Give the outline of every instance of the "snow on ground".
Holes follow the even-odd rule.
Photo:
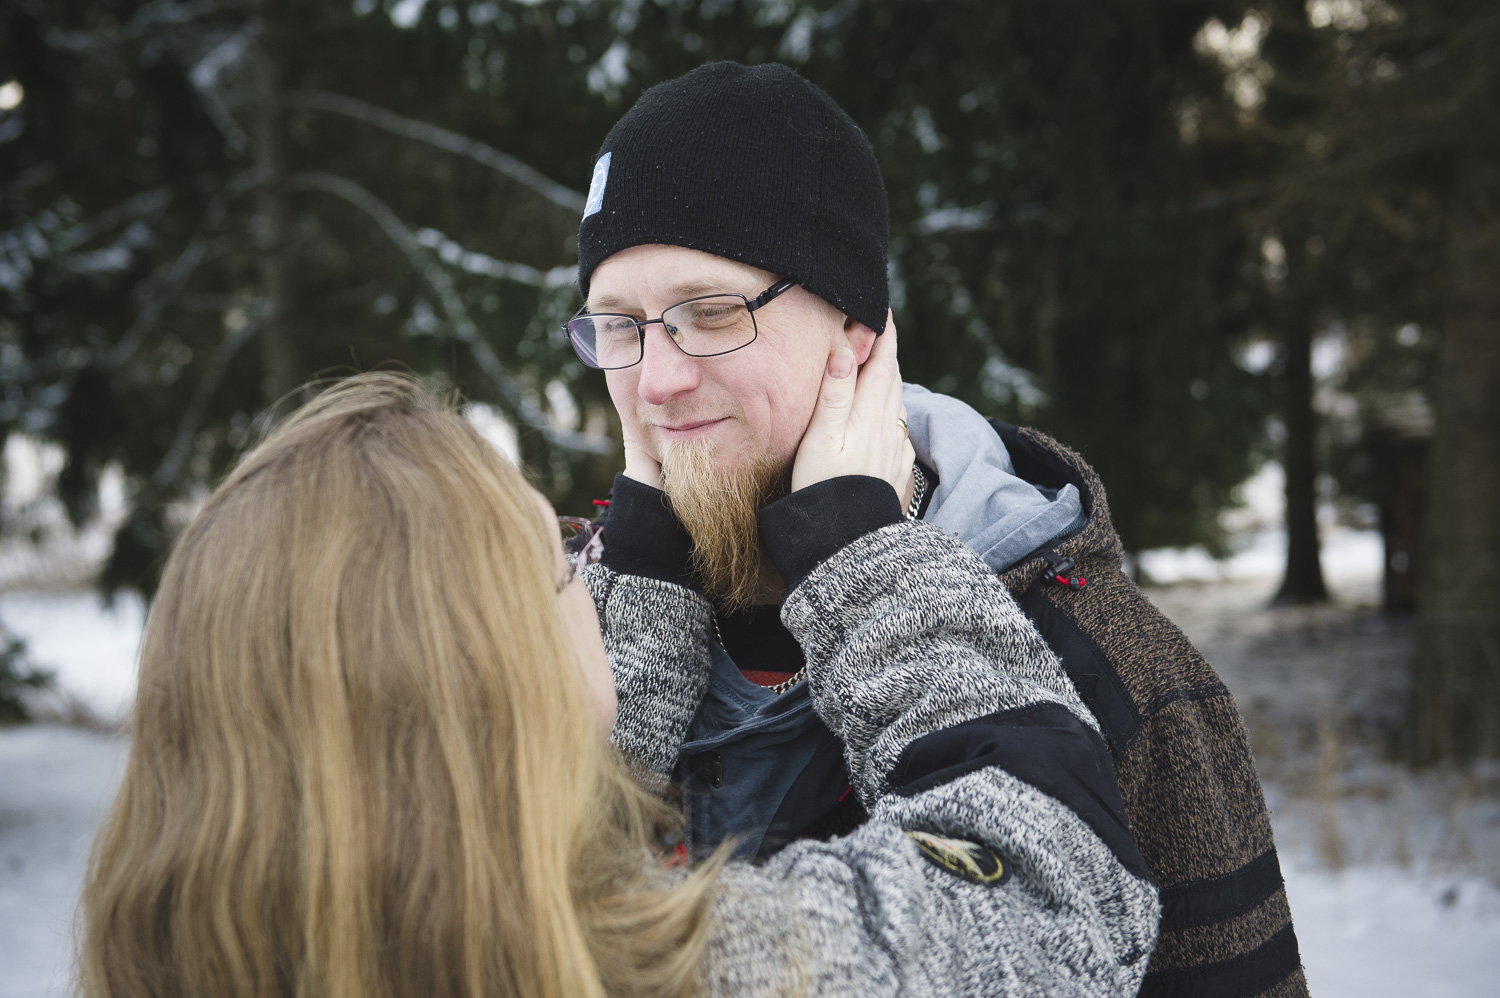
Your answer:
[[[32,663],[55,672],[57,692],[39,705],[42,715],[84,716],[102,726],[114,727],[124,720],[134,698],[136,673],[136,656],[145,614],[144,603],[135,594],[120,594],[109,607],[92,591],[23,591],[0,594],[0,622],[25,642]]]
[[[128,743],[123,737],[54,724],[0,729],[0,969],[0,998],[33,998],[66,994],[71,953],[72,918],[91,837],[123,772]]]
[[[1396,718],[1402,692],[1410,623],[1376,611],[1379,543],[1370,533],[1328,527],[1324,566],[1336,600],[1325,607],[1272,607],[1282,535],[1266,528],[1249,533],[1235,558],[1217,564],[1196,552],[1154,552],[1142,557],[1142,567],[1155,582],[1148,596],[1183,628],[1221,673],[1241,706],[1264,780],[1305,965],[1315,998],[1480,996],[1495,993],[1500,975],[1500,767],[1418,773],[1385,762],[1377,746]],[[67,991],[72,914],[91,835],[123,770],[129,741],[122,735],[48,724],[0,731],[0,998],[37,998]],[[107,725],[123,718],[133,692],[135,652],[143,613],[139,603],[124,599],[110,611],[92,593],[52,589],[0,593],[0,621],[26,639],[35,663],[56,669],[65,694]]]
[[[1312,992],[1316,998],[1454,998],[1491,995],[1500,979],[1500,891],[1488,880],[1465,872],[1404,868],[1384,861],[1331,872],[1294,837],[1285,837],[1278,818],[1287,887]],[[41,725],[0,731],[0,912],[0,998],[39,998],[67,993],[73,910],[92,832],[120,776],[128,746],[126,738],[62,726]]]
[[[1483,998],[1500,988],[1500,893],[1487,881],[1414,875],[1400,868],[1358,867],[1336,872],[1284,864],[1284,876],[1312,998]]]

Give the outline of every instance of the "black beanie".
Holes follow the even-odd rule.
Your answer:
[[[597,159],[579,234],[579,285],[586,297],[594,268],[614,253],[639,244],[668,244],[700,250],[790,278],[877,333],[883,332],[888,304],[887,273],[888,210],[881,175],[869,142],[856,124],[827,94],[785,66],[713,62],[647,90],[609,132]]]

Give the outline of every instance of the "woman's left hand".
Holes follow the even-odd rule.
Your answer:
[[[795,491],[824,480],[851,475],[872,476],[888,482],[903,501],[910,483],[915,455],[903,423],[906,415],[902,397],[902,385],[897,358],[897,338],[893,320],[889,313],[884,334],[877,336],[864,368],[856,372],[853,352],[842,342],[830,353],[814,413],[797,452],[790,487]]]

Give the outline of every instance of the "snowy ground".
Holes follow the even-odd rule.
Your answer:
[[[1279,561],[1279,534],[1265,531],[1248,535],[1240,554],[1223,564],[1192,552],[1155,552],[1143,558],[1143,568],[1157,583],[1146,591],[1194,640],[1225,677],[1243,711],[1266,786],[1306,970],[1316,998],[1490,995],[1500,984],[1500,768],[1412,773],[1383,761],[1380,744],[1391,728],[1402,690],[1409,626],[1374,610],[1380,547],[1369,533],[1330,529],[1324,554],[1335,603],[1314,609],[1269,607]],[[122,771],[129,741],[107,731],[124,717],[134,688],[133,657],[143,613],[139,603],[126,599],[106,610],[93,594],[50,587],[0,593],[0,621],[26,640],[36,662],[57,669],[62,693],[45,704],[55,717],[91,720],[92,728],[54,723],[0,730],[0,998],[60,995],[66,988],[72,912],[90,838]]]
[[[1329,526],[1324,531],[1323,567],[1334,601],[1318,607],[1280,607],[1271,605],[1282,563],[1280,531],[1261,531],[1246,538],[1236,557],[1217,564],[1198,552],[1154,552],[1142,557],[1142,567],[1158,584],[1145,589],[1152,601],[1185,630],[1226,681],[1244,715],[1271,812],[1303,959],[1314,998],[1369,996],[1482,996],[1500,993],[1500,766],[1415,772],[1387,761],[1387,745],[1399,722],[1410,644],[1410,621],[1377,610],[1381,550],[1377,535]]]
[[[68,726],[38,725],[0,731],[0,878],[0,998],[35,998],[66,993],[74,906],[92,834],[122,774],[128,743],[124,738]]]

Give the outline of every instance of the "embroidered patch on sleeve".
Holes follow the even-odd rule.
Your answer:
[[[612,151],[603,154],[595,164],[584,212],[582,217],[585,219],[601,210],[609,173],[612,156]]]
[[[988,886],[998,886],[1009,880],[1012,872],[1007,863],[994,851],[974,842],[946,837],[923,831],[908,830],[904,833],[913,840],[922,855],[936,866],[965,880]]]

